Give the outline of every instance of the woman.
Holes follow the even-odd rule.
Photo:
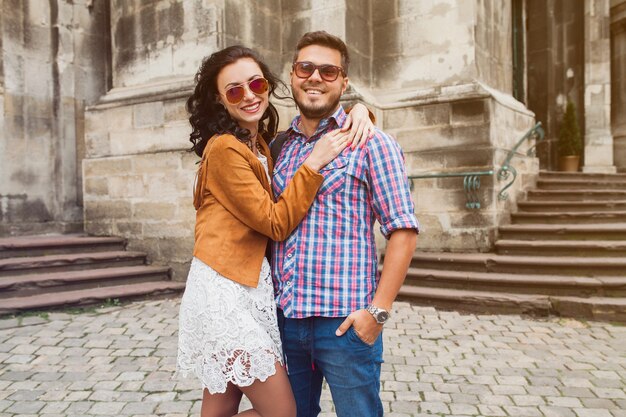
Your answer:
[[[202,158],[196,180],[193,203],[197,211],[194,254],[180,309],[178,370],[181,375],[195,374],[204,385],[201,416],[295,416],[296,409],[288,378],[282,364],[282,350],[277,324],[270,269],[265,255],[269,239],[284,240],[307,213],[324,178],[318,171],[345,149],[351,142],[348,132],[334,131],[320,139],[276,203],[270,185],[273,162],[269,156],[268,143],[276,133],[279,115],[268,99],[280,82],[255,52],[240,46],[233,46],[213,54],[204,61],[196,77],[196,88],[186,104],[190,115],[192,149]],[[253,409],[237,414],[242,393],[250,399]],[[363,121],[369,123],[367,108],[360,106],[362,117],[354,130],[363,130]],[[367,137],[369,124],[362,136]]]

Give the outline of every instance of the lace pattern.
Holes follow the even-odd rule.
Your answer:
[[[238,386],[249,386],[256,380],[264,381],[275,372],[275,364],[278,360],[282,365],[282,349],[277,322],[269,262],[264,258],[257,288],[247,287],[222,276],[198,259],[193,257],[185,291],[181,301],[179,317],[179,337],[177,367],[177,375],[184,377],[195,375],[210,393],[224,393],[229,381]]]
[[[269,182],[271,185],[271,177],[269,173],[269,169],[268,162],[267,158],[263,155],[262,154],[256,155],[263,166],[265,170]]]

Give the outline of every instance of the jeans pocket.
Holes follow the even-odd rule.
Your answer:
[[[373,347],[375,343],[370,344],[362,340],[361,338],[354,327],[355,326],[351,326],[348,330],[348,334],[351,340],[355,341],[355,342],[365,346],[369,348]]]

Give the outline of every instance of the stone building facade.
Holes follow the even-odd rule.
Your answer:
[[[345,39],[352,57],[347,102],[362,101],[375,111],[380,126],[397,138],[405,153],[409,175],[471,171],[493,172],[480,178],[480,209],[467,209],[462,177],[414,179],[415,210],[424,228],[420,249],[489,250],[496,226],[506,221],[517,197],[533,184],[539,168],[554,168],[554,143],[565,96],[576,101],[586,136],[584,171],[602,172],[626,171],[626,147],[624,143],[624,84],[614,78],[625,71],[624,11],[626,0],[430,0],[257,0],[51,0],[34,12],[34,1],[2,0],[0,97],[2,144],[0,162],[2,215],[0,222],[3,233],[43,230],[29,226],[33,221],[54,226],[80,224],[89,234],[126,236],[131,249],[146,250],[154,261],[173,265],[177,279],[183,279],[193,244],[194,212],[190,198],[197,158],[187,151],[189,128],[183,104],[193,87],[193,76],[203,57],[225,46],[240,43],[258,49],[282,79],[287,81],[293,50],[299,36],[310,30],[326,30]],[[539,146],[539,159],[524,154],[532,142],[522,144],[513,161],[519,176],[505,201],[497,198],[505,183],[496,174],[519,139],[538,121],[546,126],[546,143]],[[289,102],[277,103],[284,127],[296,111]],[[41,103],[38,109],[23,101]],[[20,68],[19,61],[33,58]],[[38,130],[39,117],[46,127]],[[36,40],[29,34],[42,33]]]

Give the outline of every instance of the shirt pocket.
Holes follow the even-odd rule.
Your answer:
[[[318,196],[327,196],[338,192],[345,187],[347,171],[348,158],[344,156],[338,156],[318,172],[324,176],[324,180],[318,192]]]

